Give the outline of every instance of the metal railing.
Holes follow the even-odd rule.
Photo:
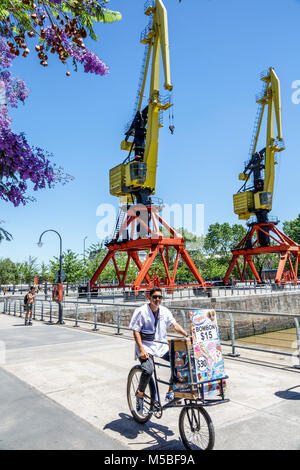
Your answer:
[[[300,281],[296,284],[289,282],[285,283],[280,286],[274,283],[268,282],[264,284],[258,284],[253,281],[247,281],[228,286],[216,285],[210,285],[208,280],[206,291],[201,287],[191,285],[187,287],[178,283],[173,290],[163,289],[163,292],[165,301],[173,300],[190,299],[205,297],[231,297],[253,295],[271,295],[283,292],[291,292],[300,293]],[[81,284],[68,284],[64,283],[64,294],[65,298],[74,299],[75,302],[80,298],[102,303],[109,299],[113,303],[121,301],[139,302],[146,299],[147,290],[141,289],[137,297],[130,287],[125,288],[111,287],[113,288],[100,287],[97,292],[78,293],[78,288]],[[28,286],[14,286],[0,286],[0,298],[24,296],[28,291]],[[41,284],[39,290],[39,296],[43,295],[45,300],[52,298],[52,284],[48,283],[46,288]]]
[[[236,310],[224,310],[216,309],[217,314],[227,317],[229,321],[230,339],[220,343],[231,348],[231,352],[227,355],[233,357],[239,356],[236,349],[243,349],[276,354],[292,357],[299,361],[292,366],[300,370],[300,328],[299,324],[300,314],[277,312],[264,312]],[[116,335],[121,335],[123,331],[130,331],[129,324],[130,319],[133,309],[137,307],[137,303],[129,304],[115,304],[104,302],[102,304],[90,302],[77,302],[63,301],[64,316],[64,320],[75,327],[79,327],[80,324],[92,327],[92,331],[104,331],[104,328],[112,328]],[[243,344],[237,342],[236,335],[237,328],[235,320],[235,315],[244,316],[251,316],[287,318],[293,320],[295,325],[294,344],[296,345],[292,353],[290,347],[275,349],[269,348],[264,342],[260,348],[251,345]],[[33,320],[47,321],[48,324],[53,324],[58,317],[58,308],[56,302],[39,300],[35,302],[33,310]],[[17,300],[7,298],[3,302],[2,313],[9,315],[21,317],[24,317],[23,301]],[[195,307],[177,307],[173,305],[169,307],[175,317],[177,322],[181,324],[183,328],[189,331],[189,311],[198,309]],[[98,321],[102,314],[107,317],[110,313],[110,321]],[[175,337],[177,335],[169,335]],[[220,330],[222,333],[222,326]]]

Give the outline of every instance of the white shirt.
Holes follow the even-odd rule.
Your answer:
[[[154,341],[148,341],[142,340],[143,347],[148,354],[155,356],[162,357],[170,350],[167,341],[167,328],[176,323],[176,321],[168,308],[161,306],[159,308],[159,318],[156,329]],[[150,307],[150,304],[144,304],[135,310],[132,316],[130,323],[129,328],[136,331],[150,334],[155,332],[155,322],[154,315]],[[140,352],[136,343],[135,352],[135,358],[138,358]]]

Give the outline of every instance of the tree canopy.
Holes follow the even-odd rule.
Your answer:
[[[101,75],[108,74],[108,67],[91,51],[87,49],[83,41],[88,36],[96,41],[97,37],[93,26],[97,22],[110,22],[122,19],[120,13],[107,10],[106,5],[109,0],[98,1],[56,0],[49,1],[43,0],[36,1],[32,0],[0,0],[0,138],[0,199],[11,203],[15,206],[26,204],[34,199],[27,194],[31,186],[34,191],[47,187],[51,188],[58,182],[64,184],[72,179],[71,175],[65,173],[62,167],[58,166],[51,162],[51,154],[39,147],[30,146],[24,133],[16,134],[11,128],[12,121],[9,115],[9,109],[18,107],[19,103],[24,103],[29,93],[24,81],[13,76],[10,70],[13,60],[19,56],[27,57],[30,52],[29,43],[32,43],[42,66],[48,66],[48,53],[56,54],[64,65],[71,58],[76,70],[78,62],[84,65],[84,71]],[[9,239],[11,234],[2,230],[0,240],[4,238]]]
[[[300,244],[300,215],[299,213],[295,220],[287,221],[283,222],[283,229],[284,233],[294,241],[299,244]]]
[[[42,67],[48,67],[48,52],[56,54],[64,65],[68,59],[72,59],[75,66],[79,63],[83,64],[85,72],[89,72],[104,75],[108,73],[109,69],[94,53],[86,48],[84,41],[88,36],[97,41],[94,25],[97,22],[113,22],[121,19],[121,13],[109,10],[105,7],[109,0],[98,1],[94,0],[70,0],[66,1],[60,0],[0,0],[1,13],[0,26],[0,35],[5,38],[11,54],[26,57],[30,54],[29,43],[35,44],[35,51]]]

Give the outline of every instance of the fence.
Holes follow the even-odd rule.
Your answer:
[[[280,286],[270,282],[261,285],[251,281],[246,282],[229,286],[215,285],[209,285],[205,290],[201,287],[186,287],[178,285],[173,290],[163,289],[165,301],[187,299],[202,297],[231,297],[253,295],[272,295],[281,292],[300,292],[300,282],[296,284],[290,283],[286,283]],[[64,283],[64,296],[73,300],[84,299],[91,301],[104,302],[108,300],[116,303],[123,300],[127,302],[140,302],[146,299],[147,291],[141,290],[137,297],[131,288],[101,288],[96,292],[79,292],[81,285],[73,284],[68,285]],[[28,286],[24,285],[20,286],[6,285],[7,286],[0,286],[0,295],[4,297],[23,295],[28,292]],[[52,285],[48,283],[46,287],[40,285],[39,296],[44,295],[45,300],[51,299],[52,295]]]
[[[221,344],[231,347],[231,351],[228,355],[232,357],[238,356],[237,349],[243,349],[278,354],[293,357],[299,362],[292,367],[300,368],[300,331],[299,322],[300,314],[265,312],[259,312],[236,310],[217,310],[215,311],[221,316],[228,319],[230,327],[230,340]],[[68,301],[63,303],[64,315],[64,320],[76,327],[81,325],[91,326],[93,331],[98,331],[104,328],[112,328],[118,336],[123,331],[130,331],[128,326],[133,309],[137,307],[137,303],[131,304],[115,304],[102,302],[102,304],[89,302],[72,302]],[[292,353],[290,347],[281,347],[278,350],[269,348],[266,343],[261,343],[262,347],[258,348],[251,345],[242,344],[236,341],[236,322],[235,315],[245,316],[274,317],[293,319],[295,326],[295,333],[292,338],[295,346]],[[58,307],[56,303],[51,301],[37,300],[34,305],[33,314],[33,320],[47,321],[49,324],[53,324],[55,319],[58,319]],[[7,297],[3,302],[3,306],[2,313],[9,315],[17,316],[22,318],[24,315],[22,300],[15,300]],[[177,321],[188,331],[189,319],[188,314],[191,310],[191,308],[169,306]]]

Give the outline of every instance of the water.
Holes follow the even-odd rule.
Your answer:
[[[247,345],[266,349],[281,350],[286,350],[293,353],[293,352],[297,351],[298,347],[297,341],[296,328],[291,328],[267,333],[241,338],[236,339],[236,343],[248,344]]]

